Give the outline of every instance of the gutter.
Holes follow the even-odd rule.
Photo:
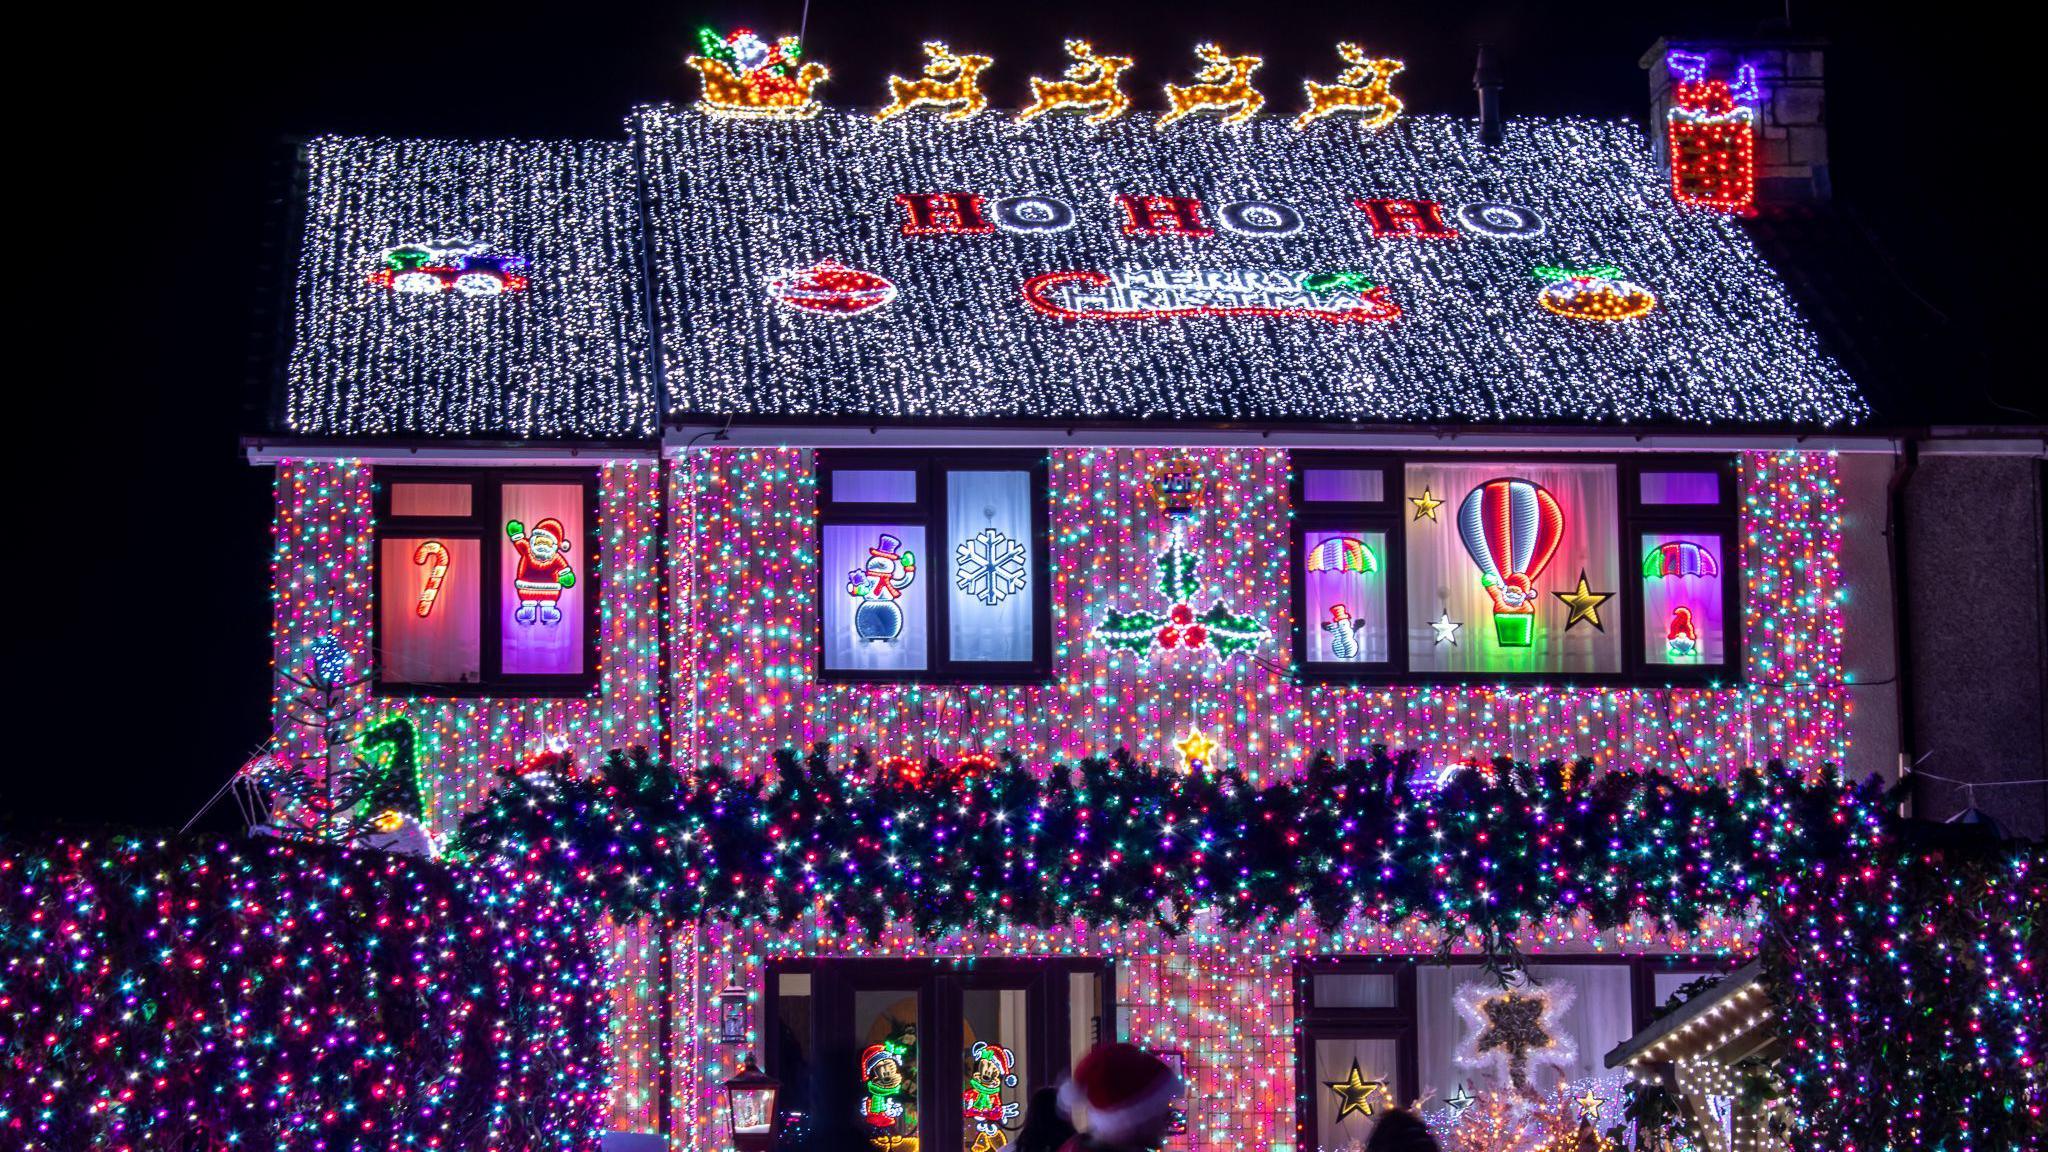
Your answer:
[[[1891,605],[1894,658],[1893,681],[1898,728],[1898,771],[1901,776],[1909,775],[1916,760],[1917,745],[1911,695],[1907,686],[1912,649],[1907,607],[1909,573],[1904,535],[1906,516],[1905,492],[1917,469],[1921,448],[1919,441],[1902,440],[1887,490],[1887,517],[1886,534],[1891,567]],[[1901,815],[1910,816],[1917,797],[1917,785],[1906,795],[1906,810]]]

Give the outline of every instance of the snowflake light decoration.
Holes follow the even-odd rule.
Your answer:
[[[1027,547],[1021,542],[991,526],[956,547],[956,586],[988,606],[995,606],[1011,595],[1023,590],[1027,583]]]

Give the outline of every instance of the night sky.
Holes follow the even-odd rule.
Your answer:
[[[17,460],[10,618],[18,678],[30,688],[16,722],[32,743],[0,789],[0,820],[177,829],[268,735],[269,474],[243,462],[237,439],[264,427],[288,254],[278,249],[295,138],[326,132],[430,136],[617,136],[633,103],[694,97],[694,76],[681,64],[703,23],[780,35],[797,31],[802,0],[767,5],[358,3],[269,9],[244,24],[170,5],[88,33],[63,83],[39,91],[44,107],[18,106],[17,162],[31,159],[53,217],[17,217],[16,260],[48,315],[16,333],[25,348],[57,353],[42,370],[15,368]],[[1303,73],[1331,74],[1340,38],[1409,63],[1396,85],[1412,112],[1471,114],[1474,45],[1491,40],[1506,74],[1505,112],[1646,118],[1647,85],[1637,60],[1658,35],[1741,34],[1786,14],[1781,4],[1446,3],[1305,5],[1271,3],[867,4],[814,0],[805,51],[834,69],[821,94],[830,104],[879,104],[886,75],[916,71],[927,36],[997,58],[985,82],[995,105],[1016,107],[1028,76],[1062,68],[1061,39],[1078,34],[1139,61],[1129,89],[1151,108],[1161,82],[1190,72],[1198,39],[1266,56],[1259,79],[1276,112],[1292,112]],[[1888,22],[1880,5],[1796,2],[1794,31],[1829,36],[1829,109],[1837,199],[1865,222],[1896,258],[1898,283],[1959,346],[1995,362],[2029,290],[2019,285],[2039,208],[2007,170],[2036,146],[2018,112],[2026,57],[1957,5]],[[114,98],[107,111],[88,110],[83,94]],[[1991,232],[2002,217],[2019,223],[2002,242]],[[208,825],[231,828],[224,803]],[[29,397],[56,399],[46,417]]]

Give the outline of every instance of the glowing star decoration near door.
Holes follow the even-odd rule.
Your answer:
[[[1341,1123],[1346,1117],[1354,1114],[1370,1117],[1375,1116],[1373,1098],[1386,1090],[1385,1081],[1370,1080],[1364,1079],[1360,1065],[1355,1059],[1345,1080],[1324,1082],[1326,1086],[1337,1095],[1338,1109],[1335,1120]]]
[[[1565,1070],[1577,1060],[1576,1043],[1562,1025],[1562,1016],[1576,998],[1570,985],[1532,983],[1504,990],[1493,984],[1473,981],[1458,988],[1453,1001],[1466,1026],[1453,1058],[1461,1068],[1490,1069],[1519,1093],[1534,1094],[1529,1072],[1534,1064],[1545,1064]]]
[[[520,520],[508,521],[507,533],[518,556],[514,571],[514,590],[518,603],[513,620],[522,625],[558,625],[563,617],[558,604],[563,593],[575,585],[576,577],[567,559],[571,546],[560,520],[550,517],[538,521],[530,532]]]
[[[853,268],[828,259],[801,270],[782,273],[768,281],[767,295],[779,304],[803,312],[837,318],[850,317],[885,306],[897,297],[897,288],[892,282],[876,274]]]
[[[420,543],[414,552],[413,559],[415,566],[427,566],[427,574],[416,602],[416,615],[421,618],[429,618],[435,606],[449,570],[450,554],[445,544],[438,540],[428,540]]]
[[[1568,610],[1565,631],[1582,622],[1589,623],[1597,630],[1604,631],[1604,625],[1597,610],[1607,600],[1613,597],[1614,593],[1599,593],[1591,590],[1586,574],[1582,569],[1575,587],[1571,592],[1555,592],[1551,594],[1564,604]]]
[[[962,1116],[972,1127],[974,1139],[968,1146],[969,1152],[992,1152],[1008,1143],[1005,1127],[1014,1125],[1021,1115],[1021,1104],[1002,1100],[1003,1091],[1018,1086],[1014,1054],[1009,1048],[977,1041],[968,1052],[966,1086],[962,1096]]]
[[[1334,84],[1323,84],[1310,80],[1303,82],[1309,105],[1292,122],[1295,129],[1302,129],[1321,118],[1340,113],[1358,114],[1361,127],[1374,130],[1389,123],[1403,110],[1403,102],[1390,91],[1391,78],[1406,67],[1402,61],[1389,58],[1368,58],[1360,44],[1343,42],[1336,46],[1337,52],[1349,65]]]
[[[1656,298],[1648,289],[1625,280],[1620,269],[1610,265],[1600,265],[1580,270],[1541,265],[1533,271],[1536,278],[1546,282],[1537,299],[1543,308],[1557,315],[1584,321],[1622,321],[1642,316],[1656,307]]]
[[[853,619],[856,637],[863,642],[893,642],[901,635],[905,618],[900,602],[903,590],[915,583],[917,564],[915,553],[902,549],[900,537],[883,533],[869,550],[869,558],[862,567],[849,572],[847,593],[859,601]]]
[[[1209,111],[1223,112],[1222,124],[1234,126],[1250,120],[1265,104],[1264,96],[1251,84],[1251,77],[1263,64],[1262,58],[1255,56],[1230,56],[1212,42],[1196,45],[1195,53],[1203,63],[1196,76],[1197,83],[1189,85],[1167,84],[1164,89],[1169,108],[1156,123],[1156,127],[1163,129],[1193,113]]]
[[[1156,557],[1157,589],[1170,606],[1164,614],[1146,610],[1109,609],[1094,635],[1110,650],[1157,653],[1206,648],[1225,658],[1251,651],[1269,635],[1265,623],[1254,617],[1238,615],[1218,599],[1207,611],[1197,614],[1190,604],[1201,589],[1197,561],[1187,552],[1185,535],[1199,502],[1200,481],[1190,460],[1175,453],[1156,470],[1150,485],[1170,523],[1167,548]],[[1167,477],[1174,488],[1161,488],[1160,477]],[[1193,501],[1176,494],[1194,491]]]
[[[1064,320],[1125,320],[1254,316],[1313,319],[1334,324],[1388,321],[1400,317],[1401,308],[1387,297],[1387,289],[1354,272],[1311,273],[1267,269],[1177,270],[1125,268],[1112,273],[1080,270],[1045,273],[1025,282],[1025,299],[1042,314]]]
[[[695,106],[706,114],[751,118],[809,119],[823,107],[811,95],[816,85],[830,78],[829,69],[816,62],[799,62],[801,47],[797,36],[784,36],[771,45],[743,27],[722,38],[710,27],[699,30],[700,53],[689,57],[686,62],[699,73],[703,91]]]
[[[990,526],[956,547],[956,586],[988,606],[994,606],[1027,586],[1027,549],[1024,544]]]
[[[449,292],[466,297],[486,297],[522,292],[528,287],[525,257],[506,254],[492,254],[487,243],[463,240],[447,240],[405,244],[384,250],[378,255],[379,267],[369,275],[369,283],[402,295],[436,295]]]
[[[1740,65],[1735,82],[1707,79],[1707,58],[1676,50],[1667,57],[1667,67],[1680,77],[1675,85],[1673,106],[1667,111],[1667,142],[1674,199],[1682,203],[1727,211],[1744,211],[1754,203],[1756,187],[1756,114],[1751,106],[1761,98],[1753,65]]]
[[[1065,42],[1065,49],[1074,61],[1064,72],[1064,79],[1055,81],[1033,76],[1029,82],[1033,101],[1018,114],[1017,123],[1026,123],[1052,110],[1090,111],[1085,123],[1103,124],[1127,113],[1133,103],[1121,88],[1120,75],[1132,66],[1134,60],[1128,56],[1098,55],[1087,40],[1071,39]]]
[[[925,41],[922,48],[928,58],[922,77],[914,80],[892,75],[887,79],[893,102],[878,111],[874,118],[877,122],[886,121],[917,107],[946,108],[942,120],[956,122],[970,118],[986,109],[987,101],[978,81],[980,73],[993,64],[993,58],[982,55],[955,55],[943,41]]]
[[[1551,492],[1526,479],[1500,478],[1482,484],[1467,494],[1457,514],[1461,541],[1481,575],[1481,584],[1493,603],[1496,643],[1507,648],[1529,647],[1532,643],[1537,595],[1535,582],[1550,562],[1562,537],[1565,518]]]

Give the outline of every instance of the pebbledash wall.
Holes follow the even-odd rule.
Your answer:
[[[1110,655],[1089,638],[1107,607],[1149,587],[1159,528],[1145,479],[1163,449],[1058,448],[1050,453],[1052,677],[1028,686],[918,686],[820,682],[815,673],[818,583],[812,451],[802,448],[710,448],[666,460],[629,458],[584,465],[599,471],[600,690],[589,699],[393,698],[372,707],[409,714],[420,729],[431,825],[446,829],[489,785],[495,769],[562,740],[587,757],[634,743],[667,750],[677,763],[761,763],[770,749],[819,743],[913,757],[1012,751],[1037,764],[1127,746],[1150,760],[1173,761],[1170,740],[1195,724],[1220,743],[1219,756],[1259,776],[1287,773],[1311,751],[1355,752],[1375,742],[1416,749],[1437,765],[1502,753],[1533,759],[1582,755],[1714,780],[1774,757],[1812,766],[1852,756],[1864,719],[1853,719],[1844,601],[1885,604],[1891,594],[1881,563],[1844,570],[1844,507],[1881,505],[1883,471],[1825,452],[1746,452],[1741,458],[1743,679],[1724,687],[1410,685],[1385,687],[1297,684],[1289,674],[1289,452],[1276,449],[1196,449],[1213,497],[1198,536],[1211,590],[1272,629],[1258,660]],[[1117,958],[1116,1009],[1131,1039],[1188,1054],[1196,1148],[1291,1146],[1294,1129],[1292,957],[1428,950],[1435,942],[1376,928],[1324,937],[1304,925],[1252,942],[1200,931],[1169,942],[1141,929],[853,943],[824,927],[780,934],[720,926],[615,932],[614,1127],[653,1131],[663,1112],[691,1146],[722,1147],[720,1088],[734,1051],[716,1044],[715,995],[733,981],[759,989],[765,960],[778,955],[1102,955]],[[276,659],[295,663],[315,635],[341,636],[364,668],[375,649],[372,465],[303,459],[277,466]],[[1747,924],[1719,924],[1689,939],[1626,931],[1599,936],[1564,920],[1530,933],[1523,945],[1537,951],[1716,952],[1742,943]],[[670,1100],[658,1100],[663,988],[670,1013]],[[1875,748],[1889,752],[1893,717],[1878,708]]]

